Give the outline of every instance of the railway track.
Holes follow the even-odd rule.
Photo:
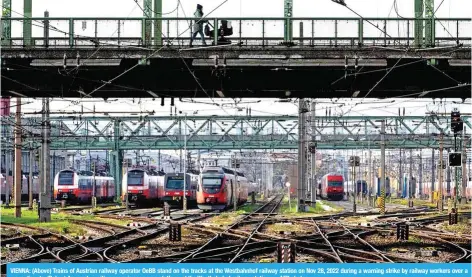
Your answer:
[[[119,218],[148,219],[147,226],[133,228],[101,222],[79,220],[75,223],[103,232],[105,236],[83,242],[67,241],[48,233],[10,238],[5,241],[12,243],[27,239],[29,246],[24,248],[36,251],[28,258],[9,260],[5,262],[177,262],[242,262],[246,261],[257,262],[268,260],[275,261],[277,242],[290,241],[296,243],[297,262],[368,262],[372,263],[397,262],[435,262],[439,258],[415,256],[426,248],[437,249],[441,256],[442,262],[470,262],[471,251],[464,246],[471,241],[471,236],[447,233],[429,226],[443,222],[447,216],[433,214],[430,209],[424,208],[406,209],[400,212],[389,212],[382,216],[372,211],[366,214],[376,216],[375,223],[370,226],[363,226],[348,224],[342,220],[355,214],[349,212],[316,217],[304,217],[286,218],[277,216],[277,210],[283,197],[276,196],[254,212],[245,215],[227,228],[203,226],[193,223],[220,213],[198,214],[182,214],[170,221],[184,223],[187,233],[185,241],[178,243],[167,242],[168,223],[149,218],[129,215]],[[394,238],[395,224],[401,222],[409,222],[411,235],[415,241],[398,241]],[[273,233],[266,231],[270,224],[295,224],[303,226],[303,232],[289,233]],[[143,245],[154,255],[150,257],[136,255],[126,256],[121,253],[139,250],[138,245]],[[392,250],[398,248],[407,251],[401,253]],[[113,217],[116,215],[100,215],[100,217]]]
[[[244,249],[250,246],[250,240],[268,218],[273,215],[283,199],[283,195],[277,195],[264,205],[259,208],[255,211],[249,214],[244,216],[239,220],[221,232],[220,232],[200,247],[188,253],[179,259],[176,257],[169,257],[172,258],[177,258],[177,263],[190,262],[195,262],[200,261],[203,259],[209,259],[214,260],[224,259],[231,262],[237,259]],[[247,238],[243,239],[240,238],[235,240],[231,232],[240,227],[251,222],[251,220],[258,222],[253,229]],[[221,247],[220,245],[227,243],[231,245]],[[221,252],[224,256],[219,256]],[[261,216],[261,213],[267,214]]]

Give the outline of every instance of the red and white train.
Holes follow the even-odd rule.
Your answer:
[[[223,210],[227,207],[233,205],[235,196],[238,204],[241,204],[247,201],[248,195],[253,194],[254,187],[249,185],[249,183],[244,174],[235,170],[223,167],[205,167],[202,171],[197,189],[197,204],[199,209],[206,210]],[[236,195],[234,195],[234,186],[236,186]]]
[[[21,200],[26,202],[29,198],[29,175],[22,175],[21,190]],[[3,172],[0,176],[0,191],[1,195],[0,197],[1,201],[6,202],[6,195],[7,181]],[[33,199],[38,199],[39,191],[39,179],[37,175],[33,175],[32,189],[33,195]],[[13,197],[13,186],[14,188],[13,180],[13,176],[8,176],[9,196],[11,200]]]
[[[68,169],[59,172],[54,179],[54,198],[59,201],[64,200],[69,203],[90,203],[92,196],[93,184],[95,183],[95,197],[97,198],[97,202],[113,202],[115,195],[115,185],[114,178],[109,176],[93,176],[93,172],[89,171],[76,171]]]
[[[126,193],[128,196],[128,203],[132,203],[138,205],[151,205],[156,206],[165,202],[172,204],[177,204],[181,205],[183,201],[184,175],[183,173],[169,173],[159,172],[152,170],[134,169],[127,172],[123,179],[122,201],[126,201]],[[191,204],[196,202],[196,190],[198,182],[198,175],[187,173],[186,176],[186,191],[187,203]]]
[[[332,174],[328,174],[324,176],[323,175],[321,182],[320,194],[321,198],[327,199],[331,199],[342,200],[344,195],[344,179],[342,175]]]
[[[196,204],[196,191],[198,184],[198,175],[193,174],[189,173],[186,174],[186,180],[184,184],[184,174],[182,173],[166,173],[164,181],[165,185],[158,193],[160,200],[163,202],[182,204],[183,200],[184,190],[184,186],[185,184],[185,194],[187,199],[187,203],[191,205]]]

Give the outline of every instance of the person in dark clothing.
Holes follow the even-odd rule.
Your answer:
[[[202,19],[204,14],[202,10],[204,8],[199,4],[197,4],[197,9],[194,14],[195,18],[196,18],[195,22],[193,26],[193,31],[189,46],[192,47],[193,41],[196,37],[199,33],[202,39],[202,44],[206,46],[205,37],[204,38],[203,28],[203,24],[207,21],[203,20]]]
[[[226,38],[225,36],[231,36],[233,33],[233,29],[230,23],[226,20],[221,20],[221,25],[217,31],[218,33],[218,45],[231,44],[231,41]],[[214,30],[210,30],[208,23],[205,28],[205,35],[209,36],[210,38],[214,38]]]

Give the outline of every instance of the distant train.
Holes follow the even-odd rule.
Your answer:
[[[22,175],[21,194],[21,200],[26,202],[29,198],[29,176],[27,175]],[[0,174],[0,189],[1,195],[0,197],[1,201],[5,202],[6,200],[6,193],[7,183],[5,177],[5,173],[1,173],[3,174]],[[39,179],[37,174],[36,172],[33,176],[33,186],[32,190],[33,194],[33,199],[38,199],[39,191]],[[9,176],[8,178],[9,192],[10,199],[14,198],[13,197],[13,176]]]
[[[58,201],[64,200],[68,203],[90,203],[93,195],[92,193],[94,184],[95,184],[95,196],[98,203],[105,202],[113,202],[115,195],[115,182],[113,177],[100,175],[93,176],[93,172],[89,171],[77,171],[68,169],[58,172],[54,179],[54,198]]]
[[[358,194],[367,195],[368,191],[368,189],[367,182],[364,180],[357,180],[357,192]]]
[[[138,169],[134,169],[127,172],[123,179],[123,187],[122,198],[125,202],[126,193],[128,193],[128,202],[139,206],[146,205],[157,206],[161,205],[165,202],[172,205],[176,204],[181,206],[183,202],[184,177],[184,173],[165,173],[161,171]],[[196,191],[198,183],[198,175],[190,173],[186,173],[186,189],[185,193],[188,205],[196,204]]]
[[[386,177],[385,186],[385,193],[386,197],[390,197],[391,195],[391,194],[390,178]],[[378,197],[381,196],[381,189],[380,184],[381,178],[376,178],[377,180],[377,187],[376,194]]]
[[[197,189],[197,204],[199,209],[206,210],[224,210],[227,206],[232,206],[235,200],[239,204],[246,202],[249,195],[254,192],[255,186],[249,186],[249,183],[244,174],[235,170],[223,167],[205,167],[202,171]],[[234,186],[236,186],[236,196],[234,193]]]
[[[328,175],[323,176],[321,181],[320,196],[320,197],[325,199],[342,200],[344,195],[344,179],[342,175],[330,174],[326,174]]]
[[[126,201],[126,195],[128,198],[128,203],[139,205],[157,205],[159,202],[158,191],[158,187],[164,188],[165,173],[160,171],[139,169],[131,169],[124,175],[122,188],[122,201]]]
[[[167,202],[170,204],[175,204],[182,205],[183,201],[184,189],[184,185],[185,183],[185,193],[187,200],[187,205],[196,205],[196,188],[197,190],[199,176],[191,173],[186,173],[186,181],[184,184],[184,173],[166,173],[164,180],[165,186],[163,186],[158,188],[158,197],[161,202]]]

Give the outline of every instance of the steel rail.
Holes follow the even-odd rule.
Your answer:
[[[230,263],[232,263],[237,259],[240,254],[245,248],[256,232],[262,227],[265,222],[279,206],[282,201],[284,197],[283,195],[278,195],[280,196],[277,196],[269,203],[274,204],[275,203],[268,213],[264,218],[258,225],[251,233],[244,244],[239,250],[235,256],[231,259]],[[281,198],[279,199],[275,201],[277,198]]]
[[[221,238],[224,234],[230,232],[228,231],[232,229],[239,226],[239,224],[244,222],[244,221],[252,216],[252,215],[264,210],[264,208],[271,204],[271,202],[275,200],[275,198],[273,198],[255,211],[251,213],[246,215],[242,218],[236,222],[234,223],[223,231],[218,234],[209,240],[203,245],[195,250],[193,252],[177,262],[181,263],[191,258],[199,252],[200,252],[210,245],[219,238]]]
[[[339,263],[344,263],[342,259],[339,256],[337,252],[333,247],[333,246],[326,236],[324,234],[314,219],[312,219],[313,224],[322,238],[324,239],[326,243],[330,248],[333,252],[337,259]]]
[[[388,261],[393,263],[393,261],[387,257],[373,246],[369,243],[360,237],[358,234],[354,234],[350,229],[345,226],[340,222],[338,220],[332,219],[333,222],[337,222],[338,225],[344,228],[347,232],[351,234],[355,240],[357,239],[363,244],[369,247],[374,251],[379,254],[382,258]]]

